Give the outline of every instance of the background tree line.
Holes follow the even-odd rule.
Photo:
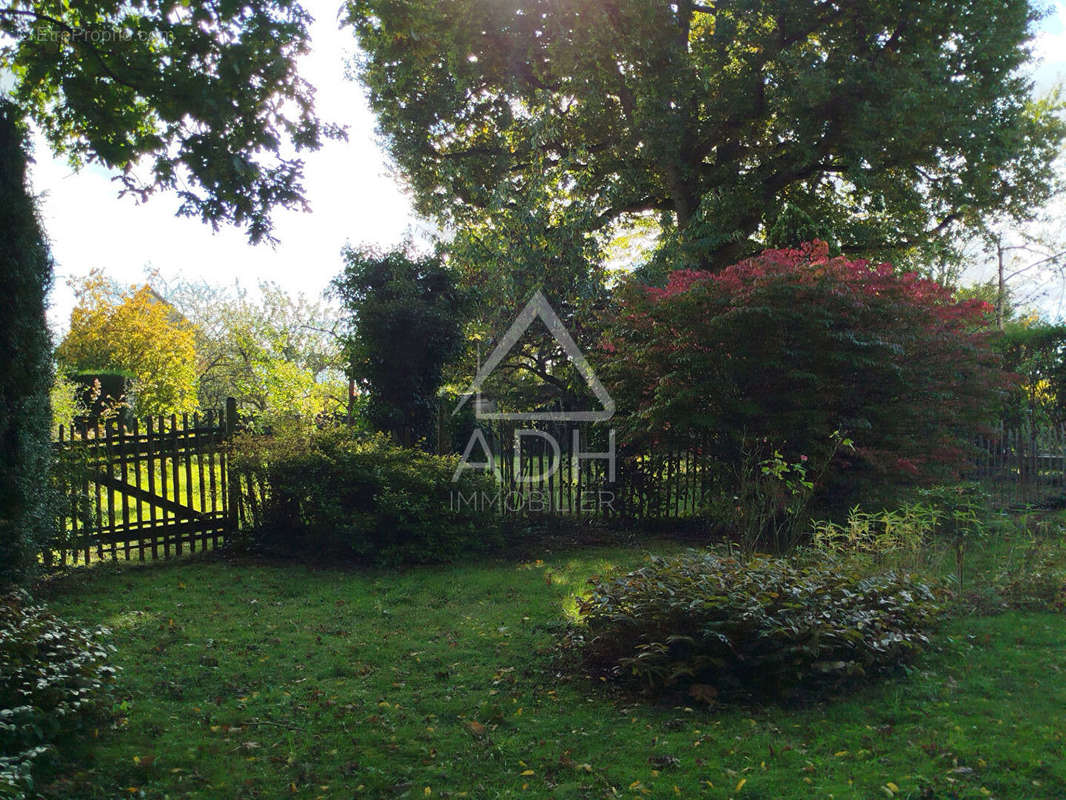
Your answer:
[[[261,283],[253,293],[237,284],[225,286],[167,278],[156,271],[147,271],[145,284],[120,286],[99,270],[75,282],[76,300],[68,331],[54,352],[60,375],[91,380],[96,373],[129,375],[128,396],[112,398],[140,416],[222,409],[228,397],[234,397],[248,422],[286,415],[306,418],[347,413],[348,389],[339,330],[340,320],[336,307],[300,294],[290,295],[275,284]],[[84,389],[68,380],[60,386],[65,394],[84,395]],[[69,398],[56,396],[64,404]]]

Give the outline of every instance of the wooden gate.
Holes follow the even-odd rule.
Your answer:
[[[158,416],[121,424],[116,419],[95,425],[60,426],[54,444],[57,451],[57,480],[62,507],[58,539],[42,556],[46,563],[76,564],[99,560],[165,558],[215,548],[236,527],[224,443],[236,427],[236,404],[230,400],[225,411],[209,411],[205,414]]]

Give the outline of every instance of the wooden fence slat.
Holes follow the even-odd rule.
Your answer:
[[[117,426],[120,461],[119,466],[122,475],[121,479],[123,483],[128,483],[128,466],[127,455],[125,446],[125,425],[120,420]],[[122,519],[124,527],[128,529],[130,524],[129,505],[129,495],[123,491],[121,494],[122,506]],[[131,549],[128,537],[124,543],[125,560],[129,561],[131,557]]]
[[[184,468],[186,505],[189,509],[193,508],[191,449],[190,445],[191,435],[189,427],[189,418],[187,413],[182,415],[182,425],[183,429],[182,440],[184,455]],[[196,553],[196,538],[191,532],[187,538],[190,552]]]
[[[97,468],[102,456],[102,444],[99,421],[94,419],[93,428],[93,441],[88,456],[90,464]],[[95,519],[97,532],[102,532],[104,528],[103,492],[100,483],[92,482],[95,488]],[[103,541],[98,538],[97,547],[97,555],[100,560],[104,559]]]
[[[157,444],[158,461],[160,470],[160,495],[164,498],[169,498],[168,467],[168,461],[166,445],[166,424],[163,416],[159,415],[156,420],[159,433]],[[162,510],[161,515],[160,533],[156,539],[161,539],[164,559],[170,559],[169,543],[167,529],[170,523],[169,512]]]
[[[198,497],[197,508],[202,512],[206,511],[205,498],[205,475],[203,461],[203,451],[198,440],[197,447],[194,448],[194,453],[197,463],[198,487]],[[194,430],[200,431],[200,420],[198,414],[194,414],[193,419]],[[201,550],[206,550],[207,532],[201,533]],[[197,433],[198,438],[201,435]]]
[[[156,483],[155,472],[156,468],[154,426],[152,418],[148,417],[146,421],[146,437],[145,446],[147,457],[147,482],[149,494],[154,497],[156,493]],[[153,562],[158,558],[158,538],[154,533],[157,517],[157,509],[155,503],[149,503],[149,520],[153,533],[151,537],[151,549]]]
[[[137,521],[140,522],[142,518],[142,502],[143,498],[140,496],[141,488],[141,467],[140,448],[134,450],[132,461],[132,472],[134,479],[134,485],[139,492],[134,497]],[[139,561],[145,561],[145,542],[143,538],[139,538],[137,548]],[[139,440],[140,436],[139,420],[133,419],[133,433],[135,440]]]
[[[175,499],[180,498],[180,461],[179,450],[177,416],[173,413],[170,417],[170,427],[172,494]],[[171,541],[176,556],[183,553],[180,534],[175,527],[167,531],[167,536]],[[174,519],[175,526],[182,521],[179,514],[175,512]]]
[[[222,473],[226,508],[230,520],[231,530],[236,531],[239,524],[240,487],[237,477],[230,474],[229,466],[230,460],[228,453],[223,448],[220,452],[220,457],[223,462],[223,469]],[[233,397],[227,399],[225,411],[225,428],[227,438],[231,438],[237,434],[238,420],[236,401]]]
[[[221,445],[222,439],[218,429],[221,417],[216,418],[214,410],[209,410],[208,415],[208,427],[212,429],[211,440],[211,446],[208,451],[211,501],[211,514],[217,514],[219,510],[216,480],[216,449]],[[217,530],[214,535],[213,544],[216,549],[219,544],[219,538]]]
[[[65,428],[61,423],[58,427],[58,442],[61,451],[65,449]],[[60,548],[60,563],[65,565],[67,560],[66,546]],[[69,487],[62,484],[62,490],[70,495],[69,501],[72,505],[75,501],[75,499],[72,492],[69,492]],[[71,509],[72,525],[76,526],[76,513],[72,506]],[[67,534],[68,537],[72,534]],[[65,477],[64,474],[61,478]]]
[[[106,463],[109,477],[116,466],[112,449],[115,441],[114,431],[116,423],[113,418],[106,421],[104,427]],[[109,533],[113,535],[116,529],[118,514],[116,506],[116,495],[109,487],[106,493],[108,500],[108,507]],[[111,557],[113,561],[117,560],[117,543],[112,537],[111,542]]]

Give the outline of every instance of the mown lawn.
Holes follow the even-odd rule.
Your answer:
[[[938,646],[905,673],[850,697],[805,708],[722,708],[653,706],[604,686],[560,675],[552,649],[559,624],[587,577],[609,566],[633,566],[644,558],[640,549],[610,548],[544,556],[543,562],[425,568],[399,573],[371,573],[209,560],[145,566],[97,567],[58,583],[46,594],[57,613],[77,621],[111,626],[120,667],[116,725],[69,749],[43,793],[49,798],[316,798],[389,797],[722,798],[1066,798],[1066,618],[1051,613],[1018,613],[955,620],[939,633]]]

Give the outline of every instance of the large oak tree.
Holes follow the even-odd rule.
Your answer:
[[[479,224],[550,186],[561,214],[580,221],[586,232],[602,232],[641,215],[658,220],[660,258],[670,264],[719,268],[764,244],[784,213],[796,215],[835,236],[845,251],[895,258],[949,253],[960,224],[995,210],[1019,217],[1047,197],[1064,129],[1055,102],[1034,102],[1026,73],[1027,42],[1038,13],[1026,0],[705,0],[442,0],[428,4],[402,0],[348,0],[348,12],[364,54],[358,68],[393,158],[413,188],[420,209],[457,225]]]

